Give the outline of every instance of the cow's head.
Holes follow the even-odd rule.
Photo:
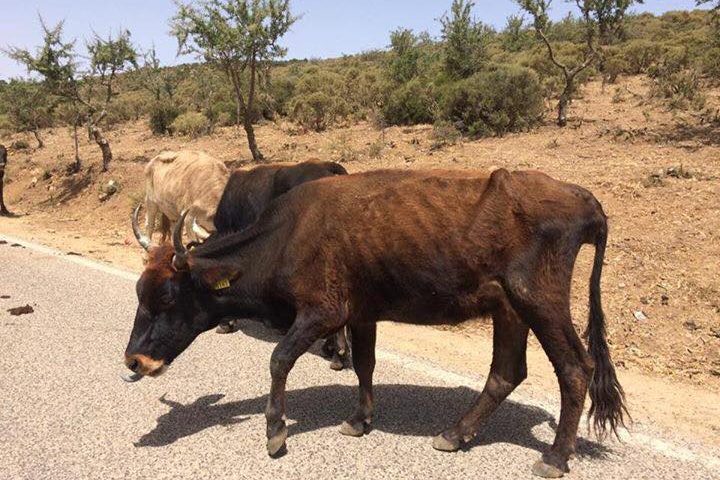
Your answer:
[[[125,364],[132,372],[124,380],[135,381],[145,376],[157,376],[163,373],[175,358],[187,348],[198,335],[216,326],[219,320],[213,312],[214,291],[208,285],[208,275],[218,275],[217,269],[193,269],[191,255],[182,242],[182,229],[185,218],[184,213],[174,228],[173,245],[167,244],[152,247],[149,239],[140,232],[136,210],[133,216],[133,230],[141,246],[147,250],[148,257],[145,269],[136,285],[138,306],[130,339],[125,352]]]

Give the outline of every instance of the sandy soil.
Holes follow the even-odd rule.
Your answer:
[[[257,129],[259,143],[272,161],[298,161],[314,158],[340,160],[351,172],[383,167],[406,168],[533,168],[587,187],[599,198],[610,218],[611,232],[603,280],[604,304],[609,323],[609,335],[615,361],[626,374],[644,373],[720,392],[720,262],[720,130],[689,116],[677,116],[646,100],[646,80],[632,77],[602,94],[600,84],[590,84],[573,107],[574,123],[561,130],[550,124],[531,132],[437,147],[431,126],[379,130],[369,123],[319,133],[303,133],[290,123],[266,124]],[[153,137],[143,121],[108,132],[116,158],[109,173],[100,174],[98,148],[83,139],[81,146],[84,170],[70,177],[63,172],[73,157],[70,133],[64,127],[45,132],[46,149],[10,152],[5,200],[21,217],[0,220],[0,232],[16,235],[136,270],[143,265],[129,227],[129,211],[143,196],[142,170],[146,161],[164,149],[201,148],[237,167],[249,165],[244,133],[229,127],[201,139]],[[573,291],[573,314],[579,328],[584,328],[591,250],[581,251]],[[484,322],[470,322],[450,332],[460,338],[487,340],[490,327]],[[100,187],[112,179],[120,184],[120,192],[104,202],[99,200]],[[681,168],[690,178],[667,171]],[[6,145],[20,136],[0,139]]]

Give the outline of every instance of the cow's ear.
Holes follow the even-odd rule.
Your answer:
[[[195,271],[196,276],[204,287],[210,290],[217,291],[227,290],[232,284],[233,281],[237,279],[239,275],[239,271],[225,266],[212,266],[199,271]]]

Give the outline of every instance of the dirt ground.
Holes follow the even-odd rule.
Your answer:
[[[314,158],[342,161],[350,172],[379,168],[415,168],[540,169],[555,177],[588,187],[598,197],[610,219],[611,231],[603,279],[603,298],[613,356],[621,371],[641,373],[694,385],[715,393],[720,389],[720,130],[689,115],[676,115],[647,100],[647,79],[631,77],[601,93],[601,85],[593,83],[584,88],[583,97],[573,104],[571,125],[561,130],[550,123],[532,132],[439,146],[431,126],[379,130],[369,122],[319,133],[303,133],[290,123],[268,123],[257,128],[258,142],[271,161],[298,161]],[[45,132],[46,149],[10,151],[6,180],[6,203],[19,217],[0,219],[0,232],[25,238],[136,270],[142,267],[140,254],[130,230],[129,212],[143,197],[142,171],[146,162],[162,150],[188,148],[205,150],[236,167],[250,167],[244,133],[236,128],[224,128],[209,136],[196,139],[153,136],[143,121],[107,132],[116,157],[109,173],[99,174],[100,156],[96,146],[81,138],[82,172],[68,177],[63,171],[73,158],[71,135],[65,127]],[[573,288],[573,313],[578,329],[584,329],[591,250],[581,251]],[[490,329],[486,321],[467,322],[453,331],[461,337],[488,339]],[[100,189],[112,179],[121,185],[119,192],[103,202]],[[19,135],[0,139],[6,145],[21,137],[33,145],[32,138]]]

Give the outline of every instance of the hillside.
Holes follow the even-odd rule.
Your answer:
[[[557,178],[586,186],[599,198],[610,218],[611,231],[603,281],[603,294],[614,358],[620,367],[683,380],[720,390],[720,207],[720,131],[716,125],[703,123],[690,114],[678,115],[647,99],[648,79],[631,76],[604,93],[599,82],[589,82],[573,105],[574,120],[568,128],[560,129],[548,122],[534,131],[472,141],[440,142],[429,125],[380,129],[367,122],[305,134],[291,122],[262,123],[257,130],[258,140],[270,160],[294,162],[314,158],[341,161],[350,172],[379,168],[479,168],[540,169]],[[73,158],[72,138],[66,127],[43,131],[47,146],[40,150],[10,150],[5,201],[20,217],[0,220],[0,231],[55,245],[69,252],[90,256],[134,269],[141,267],[141,256],[130,231],[129,212],[143,197],[142,173],[145,162],[164,149],[200,148],[236,167],[250,167],[244,133],[235,127],[218,128],[212,135],[198,138],[152,136],[145,119],[121,124],[108,133],[116,155],[110,171],[101,175],[97,147],[81,138],[81,154],[86,166],[80,174],[65,175],[65,168]],[[582,251],[573,286],[573,313],[578,329],[584,328],[591,251]],[[490,332],[488,322],[470,322],[459,327],[465,334],[485,336]],[[120,191],[105,201],[99,199],[101,187],[111,180],[119,182]],[[30,133],[1,138],[6,145],[18,139],[30,139]],[[708,92],[709,103],[717,102],[718,91]]]

